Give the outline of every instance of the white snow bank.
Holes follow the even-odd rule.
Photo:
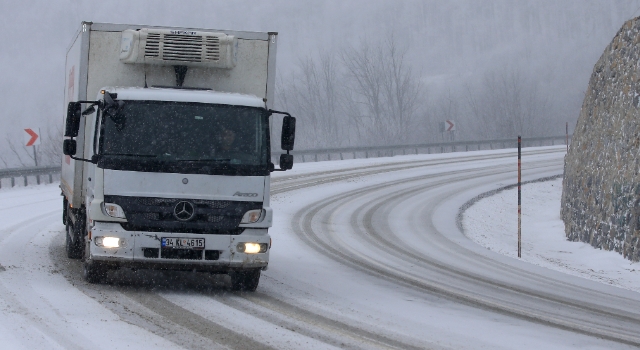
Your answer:
[[[567,241],[564,232],[564,224],[560,216],[560,205],[562,190],[562,178],[552,181],[526,184],[522,188],[522,260],[554,270],[635,291],[640,293],[640,263],[633,263],[615,252],[596,249],[585,243]],[[465,233],[469,238],[486,248],[517,259],[517,189],[514,188],[480,200],[467,209],[463,217],[463,225]]]

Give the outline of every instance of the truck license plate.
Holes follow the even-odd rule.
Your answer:
[[[168,238],[164,237],[161,242],[163,248],[189,249],[205,249],[205,239],[201,238]]]

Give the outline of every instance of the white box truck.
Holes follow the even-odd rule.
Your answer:
[[[274,92],[277,33],[247,32],[83,22],[67,53],[66,66],[64,136],[61,183],[63,198],[63,221],[66,226],[66,253],[69,258],[83,260],[83,277],[90,283],[103,282],[109,269],[119,268],[199,271],[231,275],[231,289],[253,291],[257,288],[261,271],[268,267],[271,240],[268,230],[272,223],[272,210],[270,206],[270,173],[277,170],[271,160],[270,129],[274,115],[283,115],[281,147],[288,152],[280,155],[279,170],[292,169],[295,119],[287,113],[272,110]]]

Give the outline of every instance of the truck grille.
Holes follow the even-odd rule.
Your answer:
[[[227,234],[236,235],[242,233],[244,229],[238,227],[243,215],[248,211],[262,208],[262,202],[221,201],[211,200],[199,200],[146,197],[113,196],[107,195],[104,202],[118,204],[123,210],[128,222],[120,224],[127,231],[165,232],[221,234]],[[193,215],[184,217],[176,214],[176,205],[187,202],[188,209],[193,209]],[[178,210],[184,210],[181,206]]]

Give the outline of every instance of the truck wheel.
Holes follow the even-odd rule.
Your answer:
[[[235,291],[248,291],[253,292],[257,289],[259,282],[261,272],[260,268],[256,270],[244,271],[233,271],[229,273],[231,280],[231,289]]]
[[[103,265],[98,262],[94,261],[85,261],[83,264],[83,277],[87,282],[92,284],[104,282],[106,278],[107,274],[107,269]]]
[[[65,235],[66,237],[66,241],[65,245],[67,257],[71,259],[81,259],[83,256],[83,245],[80,238],[76,235],[72,225],[68,224],[66,226],[66,231]],[[76,242],[72,242],[71,237],[73,234]]]

